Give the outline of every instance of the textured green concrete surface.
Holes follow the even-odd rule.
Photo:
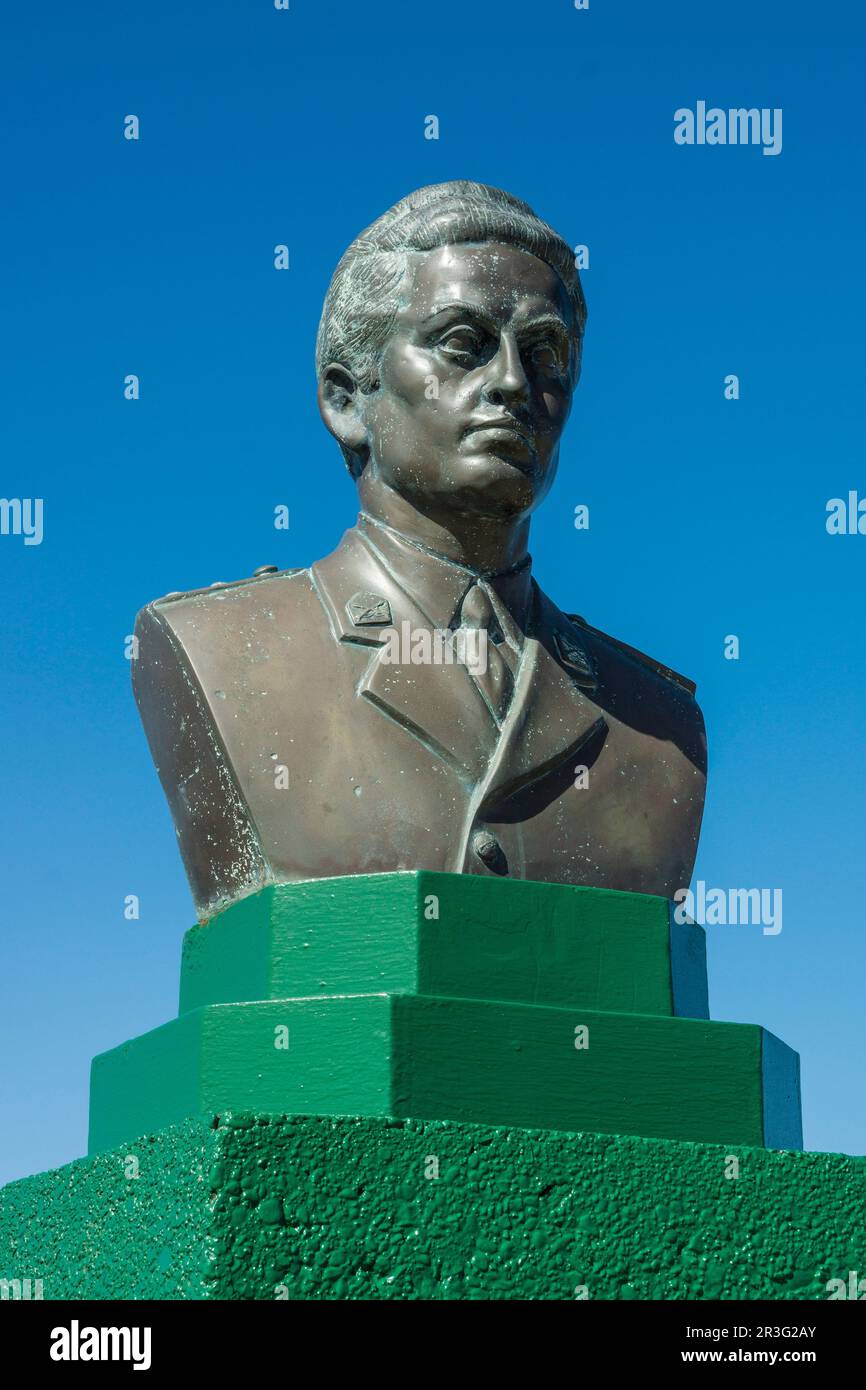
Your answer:
[[[592,888],[421,871],[336,878],[267,888],[190,930],[184,939],[179,1012],[210,1004],[320,995],[398,993],[489,999],[635,1013],[708,1017],[705,936],[701,926],[673,922],[670,903],[660,897]]]
[[[866,1239],[866,1158],[507,1128],[450,1122],[225,1114],[154,1133],[125,1147],[10,1185],[0,1193],[0,1280],[42,1279],[44,1298],[248,1299],[826,1299],[828,1281],[862,1269]]]
[[[758,1026],[659,1016],[609,1013],[482,1000],[383,995],[274,1000],[202,1007],[93,1059],[89,1152],[94,1153],[192,1115],[230,1110],[449,1119],[492,1124],[795,1148],[801,1146],[798,1055]]]

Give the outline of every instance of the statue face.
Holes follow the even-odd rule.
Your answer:
[[[493,243],[481,245],[453,245],[410,255],[400,290],[400,306],[381,358],[379,389],[367,395],[355,392],[354,406],[369,458],[360,480],[362,496],[372,480],[384,483],[428,515],[445,518],[456,511],[506,519],[528,514],[546,494],[555,478],[559,441],[571,405],[572,308],[558,274],[538,258],[512,246]]]

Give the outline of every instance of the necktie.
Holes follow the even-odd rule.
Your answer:
[[[477,629],[483,632],[480,650],[482,671],[477,665],[472,671],[473,677],[498,724],[502,724],[512,695],[514,682],[511,667],[494,640],[498,636],[504,648],[505,643],[499,627],[491,600],[485,586],[476,582],[467,592],[463,600],[460,612],[460,626],[465,629]]]

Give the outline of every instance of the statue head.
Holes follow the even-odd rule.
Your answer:
[[[473,182],[457,181],[424,187],[400,201],[357,237],[339,261],[326,297],[317,340],[320,409],[326,425],[338,441],[364,501],[375,489],[397,493],[423,514],[443,520],[455,512],[504,520],[525,518],[545,495],[555,477],[559,445],[579,373],[586,308],[571,248],[522,201],[501,190]]]

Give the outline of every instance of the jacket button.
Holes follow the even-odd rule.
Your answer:
[[[486,830],[476,830],[473,834],[471,842],[472,849],[477,856],[492,872],[502,875],[508,874],[508,865],[506,857],[502,848],[495,836]]]

